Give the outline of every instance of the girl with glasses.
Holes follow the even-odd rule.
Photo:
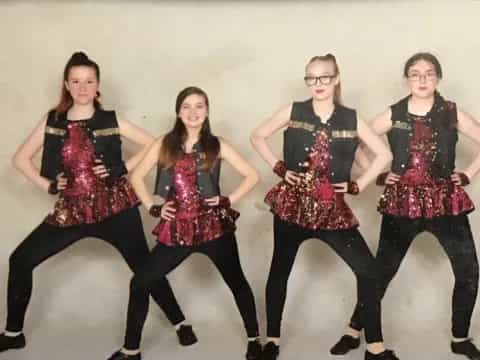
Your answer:
[[[282,180],[267,194],[265,200],[274,215],[274,251],[266,289],[267,315],[267,343],[264,348],[264,360],[275,360],[279,354],[281,320],[286,297],[287,282],[300,246],[306,239],[319,239],[327,243],[348,265],[356,275],[361,306],[368,315],[366,324],[367,348],[365,359],[398,360],[393,352],[384,348],[382,335],[379,298],[377,294],[377,271],[374,259],[366,243],[358,230],[358,221],[345,201],[345,194],[356,195],[365,188],[392,159],[388,149],[353,110],[341,105],[339,69],[335,57],[329,54],[312,58],[306,66],[305,81],[311,95],[310,99],[283,107],[253,132],[251,138],[252,144],[262,157]],[[350,175],[355,153],[359,140],[367,144],[376,156],[370,168],[354,182]],[[279,160],[269,147],[266,139],[284,128],[283,160]]]
[[[474,205],[464,189],[480,168],[480,153],[462,173],[455,167],[457,135],[462,134],[480,144],[480,128],[470,115],[458,109],[455,103],[445,99],[439,94],[437,87],[443,74],[438,58],[429,53],[417,53],[408,59],[404,67],[404,73],[410,94],[392,106],[372,121],[372,128],[379,135],[386,134],[393,156],[393,160],[390,171],[379,176],[376,184],[386,186],[377,209],[383,214],[377,257],[380,273],[380,297],[384,295],[389,284],[397,272],[412,242],[419,233],[427,231],[436,237],[449,258],[455,278],[452,302],[452,332],[451,349],[453,353],[463,355],[470,359],[480,360],[480,352],[468,337],[470,322],[478,291],[478,262],[473,238],[467,214],[474,210]],[[356,307],[347,332],[331,350],[332,354],[344,354],[360,345],[359,333],[366,325],[369,317],[359,301]]]

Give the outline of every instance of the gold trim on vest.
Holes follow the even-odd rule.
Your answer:
[[[66,134],[66,130],[58,128],[50,127],[51,126],[46,126],[45,129],[45,133],[54,135],[63,136]]]
[[[288,124],[288,127],[294,128],[298,128],[306,130],[312,132],[315,128],[315,126],[311,124],[305,123],[307,122],[291,120]]]
[[[403,121],[395,121],[392,126],[392,128],[395,128],[405,130],[411,130],[412,128],[410,124]]]
[[[97,130],[92,131],[94,137],[106,136],[119,135],[120,135],[120,130],[117,126],[116,128],[109,128]]]
[[[334,130],[336,131],[332,131],[331,134],[332,138],[353,138],[357,137],[357,131],[355,130]]]

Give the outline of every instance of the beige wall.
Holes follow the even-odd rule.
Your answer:
[[[57,99],[63,65],[73,51],[83,49],[100,64],[102,71],[102,89],[104,104],[157,135],[171,127],[175,96],[183,87],[194,84],[204,88],[210,96],[213,127],[216,133],[229,139],[262,173],[262,184],[237,207],[242,212],[238,234],[243,265],[256,295],[262,331],[264,327],[264,288],[272,250],[271,215],[262,200],[265,193],[277,180],[248,144],[248,135],[253,127],[283,104],[309,96],[302,83],[304,64],[311,56],[331,52],[337,56],[341,69],[345,103],[369,118],[406,93],[401,76],[403,63],[409,55],[420,50],[434,51],[444,66],[445,77],[440,90],[464,109],[480,118],[478,59],[480,55],[479,27],[480,1],[459,1],[414,1],[232,2],[83,2],[41,1],[0,3],[0,96],[3,112],[0,154],[0,182],[2,243],[0,247],[0,318],[4,319],[8,256],[15,247],[42,219],[53,204],[53,199],[36,188],[11,168],[10,159],[16,148],[40,118]],[[99,241],[90,239],[79,243],[42,266],[35,273],[35,289],[27,323],[27,332],[33,341],[30,349],[10,356],[17,359],[56,358],[68,345],[77,351],[86,347],[93,357],[100,358],[121,343],[127,297],[129,272],[117,253]],[[293,357],[307,338],[319,354],[325,353],[347,319],[355,299],[355,280],[345,265],[323,244],[310,240],[300,252],[291,279],[284,323],[285,359]],[[422,235],[416,242],[384,303],[385,334],[388,341],[395,344],[400,354],[413,354],[410,341],[435,327],[439,350],[446,358],[452,277],[447,259],[433,237]],[[241,352],[242,327],[230,295],[212,265],[203,257],[193,256],[170,277],[182,304],[204,340],[214,346],[219,337],[233,348]],[[189,352],[179,351],[166,321],[152,305],[152,315],[146,327],[145,344],[153,356],[158,351],[171,351],[170,358],[187,359]],[[365,193],[350,202],[361,222],[361,229],[372,249],[376,249],[380,218],[375,209],[380,190],[372,185]],[[458,146],[459,168],[465,166],[478,148],[463,138]],[[230,168],[224,167],[223,182],[225,191],[231,189],[239,179]],[[474,235],[480,230],[479,212],[471,214]],[[476,182],[467,189],[474,199],[478,197],[480,185]],[[208,359],[216,350],[200,346],[200,352]],[[480,328],[475,314],[472,335],[478,337]],[[280,154],[281,135],[272,142]],[[145,226],[148,234],[154,223],[145,217]]]

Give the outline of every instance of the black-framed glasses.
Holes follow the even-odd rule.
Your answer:
[[[321,76],[316,76],[318,77],[312,76],[305,76],[304,79],[306,85],[311,86],[315,85],[318,83],[325,85],[330,85],[337,75],[323,75]]]

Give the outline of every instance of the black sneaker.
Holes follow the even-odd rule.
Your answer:
[[[365,360],[399,360],[399,359],[392,350],[386,350],[381,353],[377,354],[373,354],[368,351],[365,352]]]
[[[257,339],[248,342],[246,357],[247,360],[261,360],[262,358],[262,346],[259,340]]]
[[[6,333],[1,333],[0,336],[0,352],[6,351],[12,349],[20,349],[25,347],[26,345],[26,341],[25,337],[23,333],[19,335],[15,336],[8,336],[4,334]]]
[[[191,325],[181,325],[177,331],[176,330],[179,343],[183,346],[188,346],[196,343],[198,340],[195,334]]]
[[[352,336],[348,335],[345,335],[341,337],[341,339],[330,349],[330,353],[333,355],[343,355],[347,354],[350,350],[357,349],[360,345],[360,338],[356,338]]]
[[[135,355],[129,355],[125,354],[120,351],[117,351],[110,357],[106,360],[141,360],[141,354],[139,353]]]
[[[473,360],[480,360],[480,352],[474,344],[473,344],[471,339],[470,339],[460,342],[451,342],[451,349],[453,353],[460,355],[465,355],[468,359]]]
[[[262,360],[276,360],[280,352],[279,350],[279,346],[278,346],[273,342],[269,342],[264,346],[263,351],[263,355]]]

